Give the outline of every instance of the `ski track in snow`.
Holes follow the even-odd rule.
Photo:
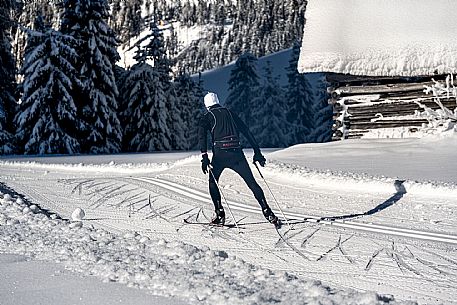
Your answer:
[[[285,222],[279,236],[273,227],[264,220],[252,195],[240,178],[228,171],[222,175],[220,184],[238,221],[241,233],[235,228],[217,228],[204,225],[187,225],[182,219],[205,222],[211,218],[213,209],[207,190],[207,176],[201,175],[197,159],[192,157],[171,165],[143,167],[139,165],[129,172],[129,166],[117,172],[111,168],[107,173],[103,166],[91,167],[72,166],[70,171],[63,165],[48,165],[29,163],[2,163],[2,175],[0,181],[26,197],[32,203],[68,219],[76,207],[82,207],[86,213],[82,230],[95,230],[103,229],[114,234],[140,240],[139,236],[148,237],[151,242],[158,239],[177,246],[178,252],[188,244],[213,251],[218,260],[227,254],[230,259],[240,258],[258,271],[246,271],[250,280],[264,282],[254,287],[233,274],[237,282],[224,287],[228,291],[223,296],[191,277],[186,279],[194,288],[187,287],[182,294],[157,286],[153,279],[139,281],[132,275],[121,277],[115,272],[94,272],[100,277],[141,287],[161,295],[171,294],[197,301],[224,303],[254,303],[261,297],[261,303],[273,302],[278,295],[265,298],[267,290],[273,287],[284,293],[282,300],[295,304],[301,303],[309,295],[302,291],[296,294],[280,285],[269,283],[268,278],[285,271],[299,277],[292,281],[294,287],[318,280],[343,291],[342,295],[351,295],[352,301],[340,296],[339,303],[382,303],[382,299],[357,299],[350,288],[360,291],[374,291],[383,295],[394,295],[397,300],[411,300],[429,304],[455,303],[457,280],[457,260],[455,256],[457,245],[457,215],[451,211],[455,209],[455,201],[448,199],[454,188],[435,200],[441,204],[433,204],[433,200],[418,193],[396,194],[389,180],[374,193],[361,187],[344,191],[312,181],[307,185],[307,178],[286,180],[291,168],[276,164],[272,169],[264,169],[264,173],[292,226],[291,231]],[[275,206],[264,184],[259,180],[273,210]],[[320,283],[315,297],[328,297]],[[14,252],[31,255],[26,249],[18,247]],[[368,215],[362,214],[380,205],[380,210]],[[6,252],[5,244],[0,242],[0,251]],[[244,289],[253,290],[252,294],[239,292]],[[80,265],[73,270],[86,272]],[[211,299],[210,294],[218,295],[219,299]],[[167,283],[176,288],[182,284]],[[370,179],[367,183],[376,183],[376,179]],[[9,226],[0,224],[0,230]],[[333,221],[327,219],[342,217]]]

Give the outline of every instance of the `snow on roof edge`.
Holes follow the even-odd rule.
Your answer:
[[[424,76],[440,74],[457,74],[457,47],[447,46],[443,45],[440,50],[435,52],[419,47],[415,47],[393,50],[366,52],[360,52],[348,54],[329,52],[313,52],[309,53],[306,49],[301,49],[298,65],[298,70],[300,73],[319,72],[329,72],[365,76],[387,76],[391,77],[400,76]]]
[[[309,0],[306,11],[306,20],[298,68],[299,73],[314,72],[329,72],[368,76],[422,76],[453,73],[457,73],[457,22],[457,1],[441,0],[350,0],[343,1],[336,0]]]

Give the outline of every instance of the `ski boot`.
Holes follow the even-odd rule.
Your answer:
[[[219,209],[221,210],[216,210],[216,217],[211,220],[210,225],[219,226],[223,226],[225,223],[225,213],[223,209]]]
[[[267,220],[269,222],[274,225],[278,228],[281,226],[281,222],[277,216],[270,210],[272,209],[267,208],[263,210],[262,211],[264,216]]]

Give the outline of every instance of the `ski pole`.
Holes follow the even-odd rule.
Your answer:
[[[239,228],[236,220],[233,214],[229,204],[224,194],[221,189],[219,184],[214,175],[212,170],[212,166],[210,164],[209,169],[209,171],[211,174],[217,186],[219,191],[223,198],[227,206],[232,218],[234,222],[236,227],[237,227],[239,233],[241,233],[240,228]]]
[[[292,229],[289,222],[279,204],[270,187],[260,170],[256,162],[254,162],[254,164],[258,171],[260,175],[268,189],[274,200],[276,205],[280,211],[286,222],[289,227],[289,229]]]

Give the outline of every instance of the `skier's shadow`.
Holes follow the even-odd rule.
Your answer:
[[[324,217],[321,219],[325,219],[338,220],[347,219],[364,216],[372,215],[381,211],[391,206],[397,202],[407,193],[406,189],[403,184],[405,180],[395,180],[394,185],[396,192],[395,194],[377,206],[370,210],[363,213],[354,214],[337,216],[329,217]]]

